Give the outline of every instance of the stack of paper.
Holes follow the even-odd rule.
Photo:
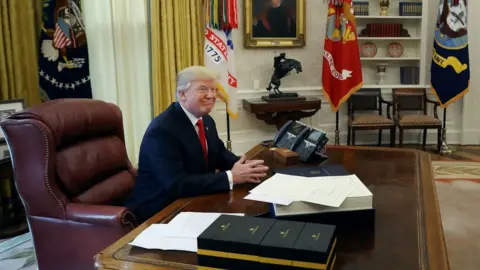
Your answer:
[[[181,212],[167,224],[153,224],[137,236],[130,244],[136,246],[149,249],[175,250],[197,252],[197,237],[217,219],[221,214],[244,216],[244,213],[214,213],[192,212]]]
[[[296,176],[277,173],[270,178],[266,180],[249,192],[251,193],[244,198],[246,199],[260,201],[274,204],[287,206],[294,202],[303,202],[331,207],[340,207],[348,197],[367,197],[372,196],[371,192],[366,188],[356,175],[336,176],[308,177]]]

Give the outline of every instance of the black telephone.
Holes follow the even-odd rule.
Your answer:
[[[288,122],[284,124],[276,134],[273,142],[275,146],[282,148],[287,148],[291,150],[297,141],[305,135],[310,129],[308,126],[298,121],[289,120]]]
[[[328,139],[325,132],[308,126],[298,121],[288,121],[278,132],[275,137],[273,142],[275,146],[289,149],[298,153],[302,161],[305,162],[309,161],[316,154],[321,155],[320,152],[324,147],[328,141]]]

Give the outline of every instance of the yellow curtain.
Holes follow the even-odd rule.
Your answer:
[[[167,108],[171,103],[175,101],[176,73],[183,68],[193,65],[203,65],[204,20],[203,17],[203,0],[150,0],[151,45],[152,85],[152,98],[154,115],[157,115]]]
[[[37,47],[39,23],[41,16],[41,5],[42,1],[34,0],[0,0],[0,100],[20,99],[24,99],[27,107],[41,102],[40,101],[38,73],[38,66]]]

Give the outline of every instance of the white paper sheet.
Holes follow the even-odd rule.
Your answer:
[[[251,193],[245,197],[244,198],[244,199],[258,201],[270,203],[273,203],[287,206],[291,204],[293,201],[292,199],[276,197],[269,195],[265,195],[253,193]]]
[[[181,212],[174,217],[168,224],[170,228],[164,236],[175,237],[181,237],[196,238],[222,214],[231,215],[244,216],[244,213],[219,213],[197,212]]]
[[[138,235],[130,244],[136,246],[148,249],[174,250],[196,252],[197,250],[197,237],[221,215],[224,214],[244,216],[244,213],[213,213],[191,212],[181,212],[167,224],[153,224]]]
[[[281,174],[277,173],[250,191],[250,194],[245,197],[245,199],[253,200],[284,205],[288,205],[292,202],[297,201],[301,201],[323,205],[333,207],[339,207],[345,200],[348,196],[367,196],[372,194],[368,190],[355,175],[339,176],[309,177],[296,176]]]
[[[360,197],[373,196],[372,192],[366,187],[356,175],[350,175],[349,178],[353,187],[352,191],[349,195],[349,197]]]
[[[320,179],[309,179],[305,184],[311,185],[311,192],[305,197],[301,199],[302,201],[333,207],[339,207],[352,191],[353,187],[350,183],[350,178],[323,177]]]
[[[285,174],[276,173],[275,175],[264,181],[256,187],[249,192],[253,194],[268,195],[275,197],[279,197],[282,198],[291,199],[295,201],[305,197],[311,192],[310,186],[305,184],[305,180],[309,180],[307,177],[287,175]]]

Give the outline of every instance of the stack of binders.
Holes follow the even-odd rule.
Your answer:
[[[273,203],[269,203],[270,213],[270,217],[287,220],[305,222],[310,222],[335,225],[339,233],[355,231],[371,231],[375,230],[375,211],[373,203],[373,195],[364,184],[357,179],[354,193],[344,201],[340,207],[331,207],[299,201],[294,202],[287,206]],[[274,169],[275,173],[306,177],[331,176],[346,176],[350,174],[341,164],[327,164],[325,165],[310,167],[298,167],[278,169]]]
[[[336,258],[336,250],[337,234],[335,226],[320,224],[279,220],[264,218],[243,216],[221,215],[197,238],[197,254],[199,269],[323,269],[328,270],[332,269]]]

